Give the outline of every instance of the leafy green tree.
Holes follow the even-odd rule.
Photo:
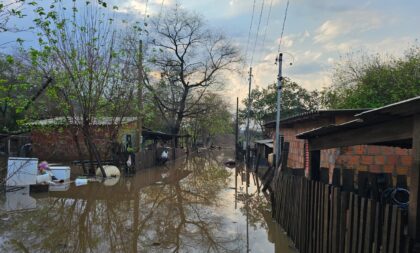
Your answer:
[[[204,96],[201,102],[198,106],[201,110],[196,113],[197,114],[191,116],[188,121],[184,125],[188,132],[192,137],[193,144],[197,144],[197,140],[202,140],[203,142],[214,137],[219,134],[224,134],[233,133],[233,126],[234,124],[232,115],[229,110],[230,106],[219,94],[213,93],[209,93]]]
[[[281,117],[286,118],[296,114],[318,109],[319,105],[318,104],[319,93],[316,91],[309,91],[302,87],[288,78],[284,78],[282,90],[281,105]],[[277,107],[277,85],[274,83],[265,88],[256,88],[251,90],[251,98],[250,119],[253,120],[262,130],[265,120],[275,118]],[[240,111],[240,117],[242,120],[246,119],[247,114],[248,98],[244,98],[243,101],[246,107]]]
[[[43,65],[44,70],[54,77],[55,83],[53,91],[68,123],[77,127],[73,132],[80,157],[83,157],[80,147],[78,134],[82,135],[90,160],[101,161],[95,144],[92,139],[93,133],[91,127],[96,118],[103,116],[112,116],[111,125],[116,126],[110,138],[116,137],[115,133],[121,124],[122,118],[127,116],[128,108],[132,102],[135,85],[133,78],[131,56],[119,42],[119,33],[114,13],[118,7],[108,8],[106,2],[74,1],[70,2],[61,0],[57,0],[47,7],[38,6],[34,9],[38,17],[34,20],[38,33],[38,40],[42,50],[32,50],[34,65],[38,66]],[[123,22],[117,24],[124,26]]]
[[[40,95],[46,87],[52,80],[47,80],[35,69],[31,68],[31,65],[25,60],[26,56],[25,52],[21,52],[21,54],[13,56],[9,55],[0,55],[0,132],[4,134],[12,132],[20,131],[23,125],[25,118],[25,113],[32,104]]]
[[[374,108],[382,106],[420,95],[420,46],[413,46],[407,50],[404,56],[400,58],[392,57],[388,57],[384,60],[380,55],[357,55],[353,54],[349,55],[341,62],[336,66],[333,77],[333,85],[322,91],[322,102],[325,107],[330,108]]]

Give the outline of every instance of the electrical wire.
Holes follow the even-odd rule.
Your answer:
[[[149,2],[150,1],[146,0],[145,10],[144,17],[144,21],[146,21],[147,17],[148,13],[147,15],[148,10],[148,6]]]
[[[258,24],[255,38],[254,45],[251,57],[250,66],[252,66],[255,52],[258,39],[260,28],[262,17],[263,12],[265,3],[265,0],[262,0],[261,8],[259,17],[259,21]]]
[[[163,8],[165,0],[162,0],[160,8],[160,11],[158,17],[158,25],[160,23],[161,15],[162,17]]]
[[[283,38],[284,30],[287,17],[289,4],[289,0],[287,2],[287,3],[286,7],[283,21],[281,34],[279,42],[278,52],[279,54],[281,50],[281,46]]]
[[[245,57],[247,57],[244,59],[248,59],[249,47],[250,40],[251,36],[251,34],[253,23],[254,16],[256,3],[256,0],[254,0],[253,3],[252,14],[251,21],[249,29],[247,42],[246,49]]]
[[[271,16],[271,12],[273,3],[273,0],[271,0],[268,13],[266,21],[266,25],[265,26],[263,39],[262,43],[262,47],[263,49],[266,39],[266,38],[269,22]]]

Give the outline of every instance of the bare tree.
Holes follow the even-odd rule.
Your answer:
[[[151,61],[152,65],[152,73],[159,73],[154,79],[154,83],[147,83],[147,88],[152,92],[158,107],[172,134],[178,134],[184,118],[198,113],[198,104],[209,89],[220,88],[222,83],[221,75],[225,71],[234,70],[235,64],[240,62],[239,50],[223,35],[212,31],[208,28],[202,18],[177,6],[166,11],[165,15],[153,23],[151,48],[155,51]]]

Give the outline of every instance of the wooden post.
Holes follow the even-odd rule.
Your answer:
[[[412,152],[413,162],[412,167],[409,174],[410,176],[410,188],[409,211],[409,218],[408,222],[409,226],[409,236],[416,241],[415,242],[413,252],[420,253],[420,210],[419,206],[420,200],[419,187],[420,179],[419,175],[420,167],[420,114],[416,114],[413,118],[413,125],[412,148]]]
[[[239,127],[239,116],[238,118],[239,112],[239,108],[238,110],[239,103],[239,99],[237,96],[236,112],[235,135],[235,160],[238,159],[238,143]]]
[[[310,152],[310,177],[312,180],[319,181],[320,179],[320,160],[321,162],[320,155],[320,150],[315,150]]]
[[[6,148],[7,152],[7,155],[8,157],[11,156],[11,138],[9,135],[7,138],[7,150]]]

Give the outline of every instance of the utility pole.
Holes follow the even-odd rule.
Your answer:
[[[137,71],[137,124],[138,152],[142,151],[141,150],[142,139],[143,117],[143,84],[144,80],[143,71],[143,43],[141,39],[139,43],[139,44],[137,60],[137,65],[136,63]]]
[[[249,131],[250,119],[251,98],[251,92],[252,74],[252,67],[250,67],[249,76],[249,92],[248,97],[247,116],[246,135],[246,157],[245,162],[248,169],[250,154],[250,135]]]
[[[236,111],[236,115],[235,138],[235,160],[238,159],[238,143],[239,127],[239,116],[238,118],[239,111],[238,106],[239,108],[239,99],[237,96]]]
[[[277,170],[280,165],[281,146],[280,139],[280,118],[281,104],[281,100],[282,78],[282,60],[283,54],[279,52],[279,55],[277,59],[276,58],[276,63],[278,63],[278,68],[277,89],[277,107],[276,124],[276,128],[275,153],[275,169]]]

